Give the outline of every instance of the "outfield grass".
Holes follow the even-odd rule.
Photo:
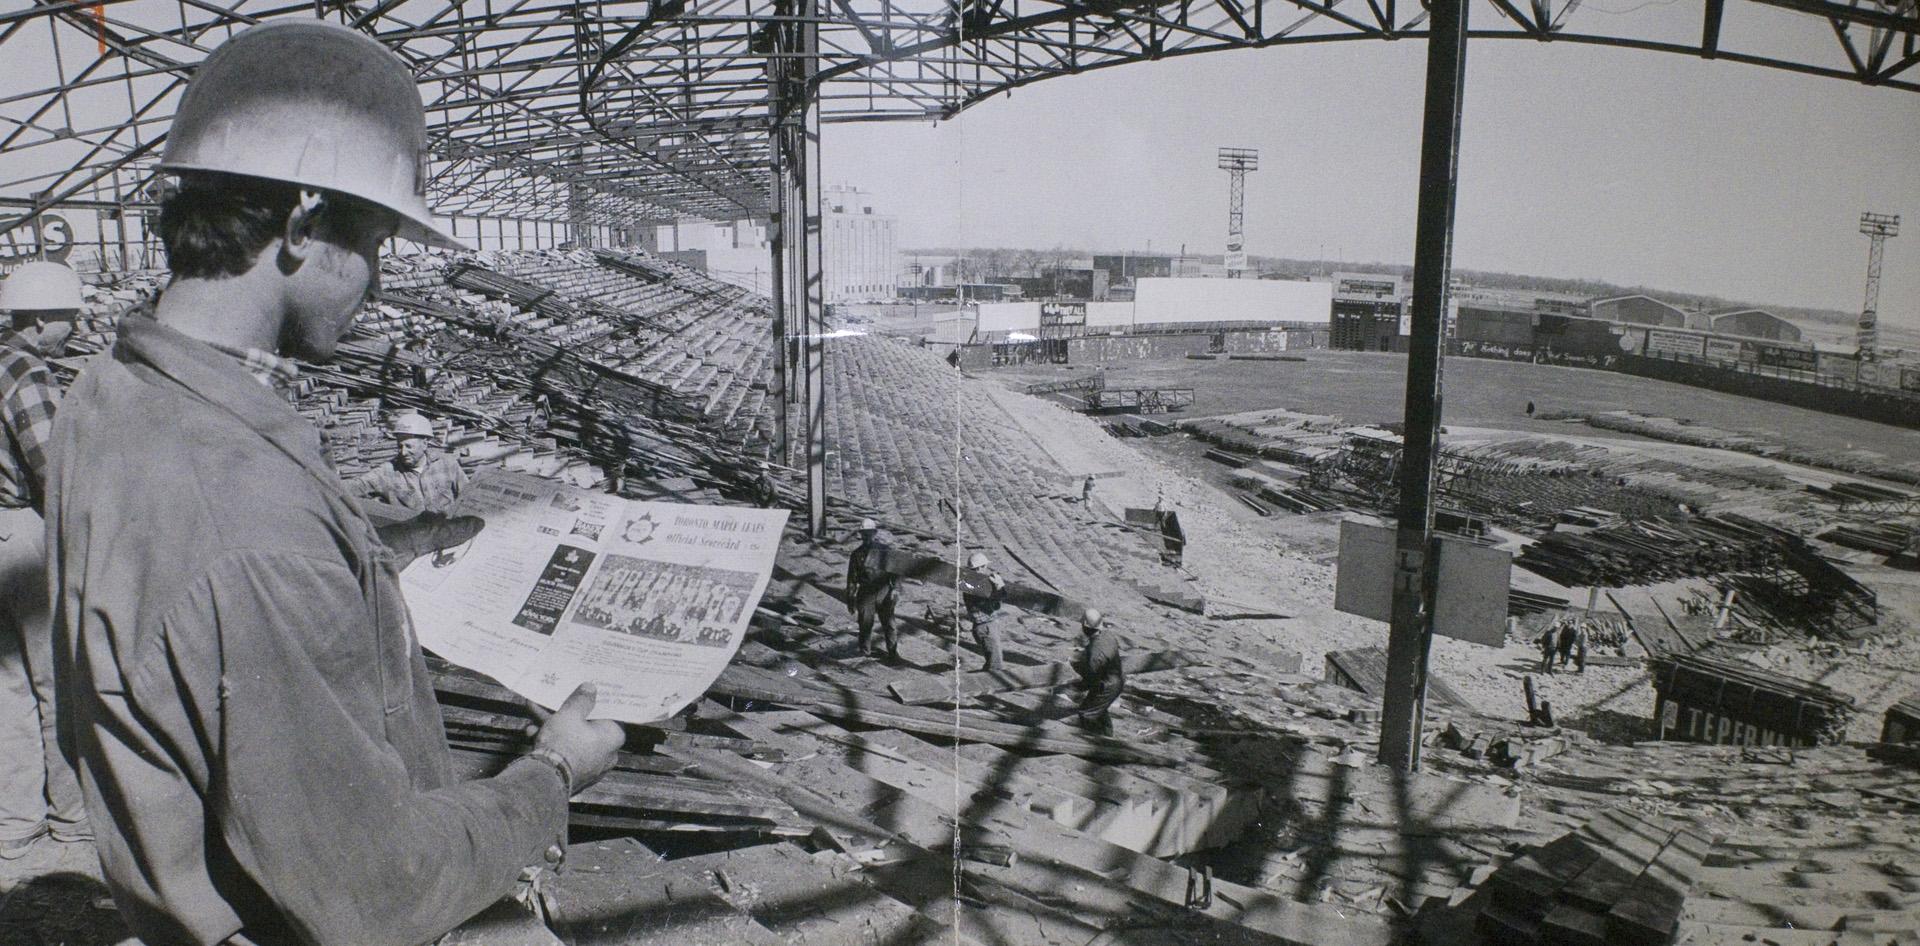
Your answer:
[[[1527,419],[1524,409],[1530,399],[1538,412],[1592,412],[1623,409],[1686,419],[1724,429],[1749,431],[1795,445],[1836,452],[1856,448],[1877,451],[1901,463],[1920,462],[1920,432],[1613,372],[1456,357],[1444,361],[1443,424],[1568,433],[1565,423]],[[1193,417],[1276,408],[1337,415],[1359,424],[1398,421],[1403,414],[1405,357],[1397,354],[1321,351],[1302,353],[1303,362],[1173,360],[1114,362],[1107,367],[1108,387],[1194,387],[1195,406],[1182,416]],[[1077,367],[998,369],[991,376],[1014,382],[1054,380],[1087,370]],[[1610,436],[1608,432],[1582,427],[1583,435]]]

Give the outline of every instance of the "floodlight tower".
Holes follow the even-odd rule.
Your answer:
[[[1899,216],[1866,212],[1860,217],[1860,231],[1870,237],[1870,251],[1864,303],[1857,330],[1858,359],[1863,363],[1877,360],[1877,300],[1885,239],[1898,235]]]
[[[1229,278],[1238,278],[1246,268],[1246,258],[1243,239],[1244,225],[1244,182],[1246,174],[1258,168],[1258,149],[1219,148],[1217,167],[1230,172],[1230,191],[1226,267]]]

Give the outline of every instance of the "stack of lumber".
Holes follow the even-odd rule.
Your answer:
[[[1777,566],[1795,537],[1735,516],[1658,521],[1644,520],[1626,521],[1579,532],[1553,531],[1523,548],[1514,564],[1568,587],[1618,587]]]
[[[1666,820],[1623,810],[1606,811],[1577,829],[1502,866],[1486,880],[1476,926],[1488,942],[1504,944],[1546,944],[1570,946],[1664,946],[1675,942],[1687,894],[1711,845],[1710,839]]]
[[[1844,740],[1856,706],[1854,698],[1823,685],[1772,673],[1741,661],[1694,654],[1668,654],[1655,657],[1650,664],[1656,694],[1662,704],[1679,704],[1678,716],[1690,710],[1725,718],[1777,734],[1777,738],[1799,740],[1796,744],[1824,745]],[[1675,738],[1686,739],[1687,722],[1681,719],[1669,733]]]
[[[1821,540],[1851,548],[1886,555],[1897,555],[1909,547],[1915,540],[1915,531],[1897,523],[1855,523],[1836,526],[1817,536]]]

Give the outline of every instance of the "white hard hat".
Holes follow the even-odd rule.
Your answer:
[[[197,68],[178,104],[160,166],[163,170],[213,172],[242,175],[345,194],[385,208],[401,217],[399,237],[452,249],[468,248],[437,225],[426,203],[427,149],[425,118],[418,87],[409,66],[385,46],[360,32],[319,19],[272,20],[242,31],[217,47]]]
[[[79,276],[64,264],[41,261],[23,263],[0,282],[0,311],[20,312],[77,310],[83,308],[82,285]]]
[[[393,416],[391,427],[393,434],[398,437],[434,437],[434,432],[430,421],[419,413],[408,411]]]
[[[972,554],[968,564],[970,568],[977,569],[986,568],[989,564],[989,559],[985,554],[977,552]]]
[[[874,531],[878,529],[878,524],[874,519],[866,518],[861,521],[858,531]]]
[[[1083,612],[1081,619],[1082,628],[1096,629],[1100,627],[1103,621],[1103,615],[1098,609],[1090,608]]]

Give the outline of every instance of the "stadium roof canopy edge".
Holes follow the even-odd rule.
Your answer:
[[[818,26],[818,57],[810,73],[822,122],[941,120],[1020,85],[1124,64],[1213,51],[1316,43],[1423,38],[1426,13],[1418,3],[1395,0],[1190,0],[1122,3],[1105,0],[323,0],[294,4],[278,0],[8,0],[0,20],[0,196],[0,234],[42,209],[83,199],[121,206],[143,202],[181,87],[207,52],[235,30],[275,17],[323,17],[352,25],[387,44],[414,66],[426,104],[433,152],[428,198],[438,213],[537,220],[587,219],[613,225],[686,216],[721,219],[765,216],[769,209],[774,99],[768,64],[791,57],[769,38],[781,26]],[[1920,12],[1912,0],[1687,0],[1640,13],[1581,8],[1581,0],[1475,0],[1473,39],[1525,39],[1671,52],[1920,92]]]

